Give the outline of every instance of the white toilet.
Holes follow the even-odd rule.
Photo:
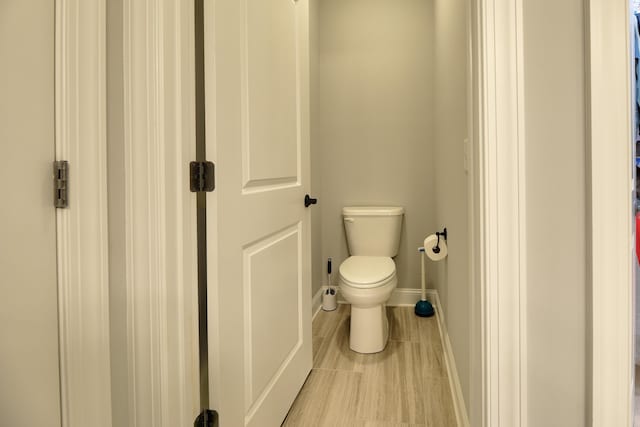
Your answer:
[[[344,299],[351,304],[350,341],[350,349],[360,353],[374,353],[382,351],[386,346],[389,329],[385,306],[397,284],[395,263],[391,258],[397,255],[404,211],[403,207],[343,207],[343,218],[350,255],[339,267],[339,288]]]

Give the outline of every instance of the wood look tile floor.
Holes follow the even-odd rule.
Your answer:
[[[387,311],[390,324],[390,338],[384,352],[366,355],[355,353],[349,349],[349,339],[350,305],[340,305],[335,312],[319,312],[313,322],[313,368],[283,424],[288,427],[292,426],[313,427],[319,426],[372,427],[456,427],[456,422],[448,376],[444,362],[444,355],[436,318],[420,318],[414,315],[412,307],[388,307]]]

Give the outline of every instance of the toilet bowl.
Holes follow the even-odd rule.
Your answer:
[[[385,306],[397,284],[396,267],[392,257],[397,255],[404,209],[400,207],[344,207],[343,218],[350,255],[339,267],[339,288],[344,299],[351,304],[350,349],[360,353],[375,353],[384,350],[388,339],[389,329]]]
[[[339,270],[339,285],[341,293],[345,300],[351,304],[351,320],[349,341],[351,350],[361,353],[375,353],[384,350],[388,339],[389,329],[385,306],[397,284],[395,264],[390,257],[364,256],[352,256],[342,263]]]

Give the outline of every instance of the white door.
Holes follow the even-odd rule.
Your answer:
[[[60,402],[58,360],[58,321],[57,304],[55,211],[53,204],[52,163],[54,159],[54,0],[25,1],[21,0],[3,0],[0,4],[0,130],[0,181],[2,185],[2,199],[0,209],[0,426],[60,426]]]
[[[304,205],[304,197],[309,188],[308,0],[218,0],[205,2],[205,59],[207,158],[216,164],[216,190],[207,196],[207,218],[210,360],[212,407],[220,412],[221,426],[279,426],[310,371],[312,363],[311,333],[310,212]]]

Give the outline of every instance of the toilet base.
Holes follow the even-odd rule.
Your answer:
[[[387,344],[389,333],[389,325],[387,317],[385,303],[373,306],[361,307],[351,306],[350,335],[350,349],[356,352],[365,354],[376,353],[383,351]]]

